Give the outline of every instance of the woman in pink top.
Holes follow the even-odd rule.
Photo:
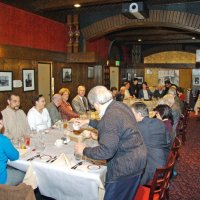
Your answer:
[[[59,111],[61,114],[62,119],[66,120],[70,120],[72,118],[77,118],[80,116],[73,111],[71,106],[69,102],[68,101],[68,97],[69,99],[70,92],[68,88],[62,88],[59,90],[59,94],[61,94],[63,102],[62,100],[62,102],[59,108]]]

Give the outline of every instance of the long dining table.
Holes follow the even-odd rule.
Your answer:
[[[103,199],[104,193],[104,189],[105,179],[107,168],[105,165],[96,164],[92,164],[89,160],[76,160],[74,154],[74,146],[76,142],[67,140],[66,144],[61,145],[59,147],[54,144],[57,139],[66,138],[66,131],[68,135],[71,130],[59,129],[50,129],[45,131],[34,134],[31,135],[31,141],[30,148],[26,150],[20,150],[21,154],[20,159],[16,161],[9,161],[8,165],[28,173],[30,173],[30,168],[32,169],[32,173],[29,181],[31,183],[33,175],[35,177],[37,186],[40,190],[41,194],[58,200],[65,200],[63,199],[72,200],[88,200]],[[98,145],[97,141],[91,139],[87,139],[83,141],[86,145],[91,147]],[[25,177],[27,178],[27,173]]]
[[[129,106],[130,106],[134,103],[138,102],[142,102],[146,104],[149,110],[149,111],[153,111],[153,110],[157,105],[158,101],[156,99],[148,100],[138,99],[134,98],[130,98],[123,101],[123,103],[127,104]]]

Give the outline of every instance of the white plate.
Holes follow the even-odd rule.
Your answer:
[[[42,155],[41,157],[40,155],[40,159],[46,161],[52,158],[52,156],[48,155]]]
[[[96,165],[88,165],[87,168],[91,170],[97,170],[101,168],[100,166]]]

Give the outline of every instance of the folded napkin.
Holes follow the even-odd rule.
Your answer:
[[[65,154],[63,153],[61,154],[60,155],[52,164],[53,166],[65,168],[68,167],[66,168],[71,168],[71,164],[69,160]]]
[[[32,164],[31,164],[28,169],[23,180],[23,184],[24,183],[31,186],[34,190],[35,189],[37,188],[37,184],[35,172],[34,172]]]

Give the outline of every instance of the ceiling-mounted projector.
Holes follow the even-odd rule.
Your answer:
[[[133,18],[142,19],[140,20],[147,18],[148,18],[149,14],[149,11],[146,5],[142,2],[135,2],[131,3],[126,3],[122,4],[122,14],[128,18]]]

